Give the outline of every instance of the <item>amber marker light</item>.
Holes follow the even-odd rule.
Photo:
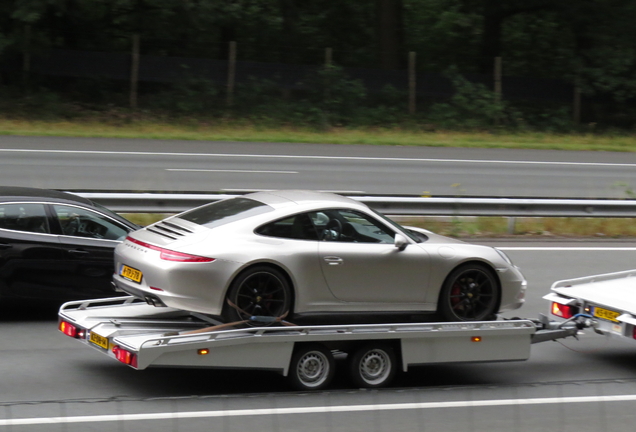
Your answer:
[[[472,342],[480,342],[482,341],[482,337],[480,336],[473,336],[471,339]]]
[[[205,355],[209,354],[210,350],[206,348],[202,349],[200,349],[196,352],[200,355]]]

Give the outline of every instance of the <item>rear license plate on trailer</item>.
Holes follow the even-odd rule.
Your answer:
[[[94,332],[90,333],[89,341],[94,344],[104,349],[108,350],[109,344],[108,338],[102,336]]]
[[[119,274],[124,278],[132,281],[136,283],[141,283],[141,281],[143,277],[143,273],[140,271],[126,265],[122,265]]]
[[[598,307],[594,307],[594,316],[603,319],[614,322],[619,322],[617,319],[619,315],[622,315],[618,312],[617,312]]]

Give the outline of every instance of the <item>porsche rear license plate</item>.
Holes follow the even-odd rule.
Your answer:
[[[141,283],[142,278],[143,276],[142,272],[126,265],[122,265],[119,273],[122,277],[137,283]]]
[[[617,317],[622,314],[618,312],[613,311],[598,307],[594,307],[594,316],[603,319],[614,322],[618,322]]]
[[[94,344],[104,349],[108,350],[109,346],[109,342],[107,338],[100,335],[94,332],[90,333],[89,341]]]

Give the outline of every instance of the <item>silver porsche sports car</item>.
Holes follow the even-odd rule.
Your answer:
[[[255,193],[216,202],[187,211],[131,233],[116,249],[114,282],[117,288],[157,306],[166,306],[220,317],[225,321],[237,321],[251,316],[292,317],[365,315],[437,312],[448,321],[493,319],[498,311],[520,308],[524,301],[526,280],[503,252],[491,247],[470,244],[438,235],[423,229],[403,227],[355,200],[333,194],[292,190]]]

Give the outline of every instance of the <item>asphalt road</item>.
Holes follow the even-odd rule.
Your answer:
[[[55,307],[19,304],[3,305],[0,309],[0,430],[21,431],[149,431],[153,430],[182,431],[363,431],[521,431],[550,430],[565,431],[632,430],[635,418],[633,408],[636,392],[636,344],[588,333],[559,343],[549,342],[533,346],[530,359],[524,362],[441,365],[414,368],[409,373],[400,375],[392,388],[376,391],[355,390],[341,369],[331,391],[307,394],[290,392],[281,377],[268,373],[175,369],[152,369],[136,371],[119,364],[56,331]],[[504,315],[533,318],[547,309],[547,303],[541,299],[555,280],[633,268],[636,245],[630,242],[590,243],[496,242],[521,267],[529,282],[528,300],[524,308]],[[9,426],[7,418],[21,423]]]
[[[517,197],[586,198],[625,198],[636,186],[636,153],[538,151],[528,150],[472,149],[385,146],[175,141],[129,139],[28,137],[0,136],[0,184],[76,190],[232,192],[297,188],[338,192],[348,194]]]

